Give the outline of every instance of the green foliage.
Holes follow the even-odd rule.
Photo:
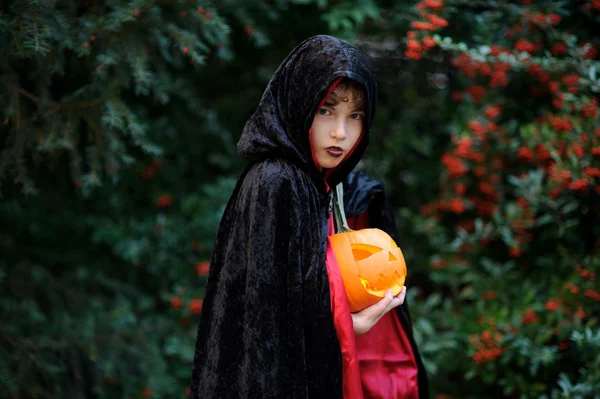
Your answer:
[[[407,285],[417,292],[410,296],[417,337],[435,396],[463,398],[516,397],[523,398],[598,397],[597,351],[592,337],[597,335],[600,296],[596,276],[599,269],[600,130],[597,103],[599,63],[597,53],[600,14],[597,2],[522,1],[518,2],[425,0],[418,3],[377,4],[379,18],[366,23],[353,37],[369,50],[379,71],[381,100],[372,143],[363,167],[385,180],[397,213],[402,246],[409,269]],[[346,4],[334,5],[327,15],[342,14]],[[329,25],[345,34],[348,30],[342,25]]]
[[[412,205],[402,211],[401,223],[409,224],[402,247],[409,246],[407,260],[421,263],[420,253],[429,255],[429,278],[444,300],[432,309],[428,301],[415,300],[416,330],[424,329],[423,318],[431,320],[435,331],[454,346],[424,353],[435,393],[463,398],[496,397],[596,397],[600,383],[596,370],[598,361],[592,340],[598,331],[599,294],[595,276],[600,267],[598,216],[600,157],[597,100],[597,39],[592,33],[600,18],[594,5],[559,2],[514,3],[423,0],[415,7],[406,42],[405,56],[424,66],[433,60],[446,59],[453,68],[448,88],[442,89],[444,106],[452,111],[438,120],[444,127],[435,127],[417,139],[443,144],[442,151],[430,153],[430,159],[441,159],[438,192],[424,201],[418,215]],[[464,376],[468,384],[451,383],[455,376]],[[439,130],[449,135],[449,139],[439,140]],[[422,346],[429,342],[419,333]],[[426,245],[416,241],[424,237]]]
[[[0,327],[0,397],[60,397],[79,398],[184,397],[190,379],[198,315],[201,309],[210,253],[217,226],[243,162],[235,154],[235,140],[280,59],[312,29],[319,30],[321,25],[309,6],[291,10],[284,0],[271,5],[263,2],[35,2],[21,1],[3,5],[0,14],[0,84],[2,201],[0,207],[0,315],[5,322]],[[287,34],[269,35],[280,21],[289,21]]]
[[[278,9],[258,2],[241,7],[235,2],[192,2],[158,3],[148,0],[125,2],[116,1],[96,2],[85,1],[49,2],[13,1],[3,10],[0,40],[2,51],[0,97],[4,149],[0,166],[0,178],[13,177],[25,193],[35,193],[37,180],[30,176],[39,166],[69,158],[72,181],[86,191],[100,184],[105,172],[116,180],[120,169],[134,163],[137,152],[153,157],[163,156],[160,133],[166,122],[172,127],[185,130],[166,109],[176,104],[185,105],[185,121],[199,123],[210,108],[200,102],[196,92],[189,84],[202,69],[209,58],[217,60],[230,60],[233,56],[231,26],[246,25],[248,34],[258,47],[269,43],[260,26],[251,27],[247,24],[272,21],[278,14]]]

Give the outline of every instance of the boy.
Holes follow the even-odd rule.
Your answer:
[[[370,62],[364,54],[348,43],[332,37],[320,35],[305,40],[286,57],[271,79],[255,112],[246,123],[237,150],[249,163],[239,180],[227,205],[216,237],[198,332],[192,378],[192,398],[343,398],[342,351],[333,318],[329,279],[325,262],[331,203],[329,188],[338,184],[359,161],[366,148],[376,105],[376,83]],[[353,316],[361,326],[369,328],[380,314],[403,302],[403,297],[387,298],[364,313]]]

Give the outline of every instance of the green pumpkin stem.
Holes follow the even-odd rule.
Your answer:
[[[336,233],[343,233],[347,232],[352,231],[348,225],[345,213],[343,198],[343,184],[341,183],[336,186],[333,198],[334,203],[333,204],[334,224],[335,222]]]

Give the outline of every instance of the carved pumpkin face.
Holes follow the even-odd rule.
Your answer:
[[[383,298],[387,290],[391,289],[394,296],[400,292],[404,284],[407,272],[404,258],[400,249],[388,234],[379,229],[363,229],[336,234],[329,238],[338,263],[348,299],[351,312],[357,312],[377,302]]]

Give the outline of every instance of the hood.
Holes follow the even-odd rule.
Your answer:
[[[371,63],[366,55],[348,42],[327,35],[318,35],[305,40],[294,49],[280,65],[268,84],[256,110],[246,123],[237,146],[239,154],[250,163],[270,158],[285,158],[319,177],[317,167],[313,161],[308,133],[319,104],[335,80],[339,78],[349,78],[361,84],[365,90],[365,109],[366,115],[361,139],[347,159],[327,177],[331,186],[340,182],[356,165],[363,155],[368,144],[370,128],[375,115],[377,91],[377,86]]]
[[[348,175],[344,181],[344,200],[345,212],[347,217],[356,217],[368,211],[369,226],[384,230],[396,241],[398,237],[397,228],[393,211],[387,194],[383,182],[371,176],[364,171],[354,170]]]
[[[357,216],[367,211],[372,200],[376,197],[385,195],[384,185],[381,181],[369,175],[365,172],[360,170],[355,170],[348,174],[344,182],[344,197],[343,195],[346,216],[350,217]]]

